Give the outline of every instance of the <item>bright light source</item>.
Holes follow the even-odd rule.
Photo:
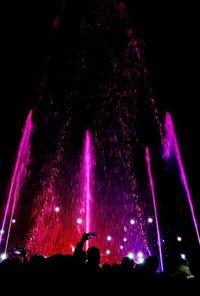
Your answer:
[[[182,237],[178,236],[177,237],[177,241],[180,242],[182,241]]]
[[[138,258],[143,258],[143,253],[142,252],[138,252],[137,255]]]
[[[153,220],[150,216],[148,219],[148,223],[152,223],[153,221]]]
[[[130,222],[131,225],[134,225],[135,224],[135,220],[133,219],[131,219]]]
[[[122,251],[124,247],[123,246],[122,244],[120,247],[120,248]]]
[[[16,219],[12,219],[12,223],[15,224],[16,223]]]
[[[111,253],[110,250],[106,250],[106,254],[109,255]]]
[[[127,238],[125,236],[123,240],[125,242],[127,242]]]
[[[4,234],[5,231],[2,229],[1,228],[0,234]]]
[[[138,261],[139,264],[142,264],[144,262],[144,258],[139,258]]]
[[[82,224],[82,219],[80,218],[77,219],[77,224]]]
[[[107,241],[111,241],[112,239],[112,237],[111,236],[107,236]]]
[[[129,254],[128,252],[128,257],[129,259],[133,259],[134,258],[134,254],[130,252]]]
[[[74,252],[75,251],[75,247],[73,246],[71,246],[72,252]]]
[[[6,253],[2,253],[4,254],[1,254],[1,260],[5,260],[7,257]]]
[[[181,254],[181,258],[185,260],[186,259],[186,255],[185,254]]]
[[[55,207],[55,212],[59,212],[60,210],[60,208],[59,207]]]

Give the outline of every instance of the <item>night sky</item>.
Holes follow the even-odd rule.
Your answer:
[[[146,58],[150,81],[158,104],[161,109],[170,111],[173,117],[183,159],[193,199],[197,208],[200,209],[199,194],[199,175],[198,171],[200,164],[198,139],[199,131],[199,111],[198,107],[199,93],[199,87],[198,83],[200,62],[199,55],[199,22],[197,4],[188,6],[183,3],[176,5],[168,1],[164,3],[147,5],[144,1],[138,1],[128,0],[128,9],[132,24],[136,29],[139,35],[146,42]],[[59,0],[17,1],[11,0],[1,8],[1,68],[0,131],[1,136],[0,155],[0,199],[2,200],[11,169],[23,125],[29,109],[34,105],[36,96],[37,90],[48,55],[48,49],[52,23],[59,10]],[[141,2],[136,4],[133,2]]]

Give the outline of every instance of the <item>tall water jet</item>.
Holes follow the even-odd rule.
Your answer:
[[[151,160],[150,156],[149,149],[147,146],[145,149],[145,157],[146,161],[147,169],[151,191],[153,203],[155,219],[156,223],[157,239],[158,246],[159,250],[160,266],[162,271],[163,271],[163,264],[162,249],[160,233],[158,217],[157,211],[156,200],[155,194],[154,183],[151,168]]]
[[[92,145],[91,136],[89,130],[87,130],[85,135],[84,152],[84,162],[83,166],[84,178],[84,185],[85,209],[85,214],[86,212],[85,221],[85,230],[87,234],[90,230],[91,231],[90,225],[91,221],[91,213],[92,193]],[[88,249],[89,245],[89,241],[86,241],[86,249]]]
[[[142,184],[146,174],[144,159],[143,144],[146,139],[146,127],[153,126],[155,111],[151,117],[152,109],[156,111],[147,80],[143,54],[143,42],[138,37],[134,29],[131,29],[124,1],[97,0],[93,1],[69,0],[70,4],[63,8],[60,21],[55,23],[52,47],[45,72],[38,95],[38,104],[35,109],[35,127],[32,139],[31,160],[31,173],[28,179],[28,183],[23,192],[30,205],[28,214],[21,213],[27,223],[25,227],[21,226],[19,244],[24,245],[31,254],[39,252],[47,256],[56,253],[70,253],[84,231],[91,231],[92,225],[98,233],[98,237],[95,241],[95,245],[100,248],[102,256],[104,262],[120,262],[121,258],[131,252],[137,253],[142,252],[145,256],[150,254],[152,235],[148,238],[148,228],[147,219],[151,212],[151,203],[146,192],[146,184]],[[92,176],[91,158],[85,156],[92,146],[95,152],[95,171]],[[92,144],[89,130],[85,136],[85,141],[83,146],[83,133],[89,125],[92,132]],[[82,176],[83,166],[88,173]],[[90,218],[95,212],[95,220]],[[148,112],[148,122],[145,118]],[[78,6],[80,13],[76,13]],[[29,187],[33,188],[30,193]],[[106,239],[111,236],[111,240]]]
[[[28,163],[29,155],[29,145],[31,133],[33,127],[32,122],[32,109],[28,114],[22,133],[22,136],[19,145],[14,166],[13,171],[11,178],[10,186],[8,194],[7,201],[3,218],[2,226],[1,227],[0,240],[0,244],[1,246],[3,232],[6,232],[5,228],[7,223],[9,212],[10,214],[10,218],[6,237],[5,249],[5,253],[6,253],[8,245],[10,234],[13,217],[17,201],[18,201],[20,190],[23,180],[25,176],[27,163]]]
[[[178,165],[180,176],[181,181],[186,194],[187,200],[190,210],[192,218],[198,241],[199,245],[200,243],[200,238],[197,221],[196,218],[193,205],[189,188],[185,172],[183,163],[182,161],[179,147],[175,131],[172,118],[170,113],[166,111],[165,120],[165,126],[164,124],[165,132],[165,137],[163,140],[163,156],[167,161],[171,156],[173,153],[175,157]]]

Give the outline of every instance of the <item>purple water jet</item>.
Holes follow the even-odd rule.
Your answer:
[[[33,125],[32,124],[32,109],[28,114],[22,133],[22,137],[20,141],[15,163],[12,176],[6,205],[2,223],[1,230],[5,230],[6,225],[10,209],[12,205],[9,224],[6,239],[5,249],[5,253],[6,253],[10,234],[13,217],[16,204],[19,197],[20,189],[24,177],[27,164],[29,156],[29,142],[32,129]],[[2,237],[3,233],[1,231],[0,238],[0,246],[2,242]]]
[[[158,246],[159,250],[160,266],[162,271],[163,271],[163,265],[162,250],[161,241],[159,225],[157,212],[156,199],[155,194],[154,183],[152,174],[151,169],[151,160],[150,156],[149,149],[147,146],[145,149],[145,156],[147,168],[149,180],[149,182],[151,190],[152,197],[154,210],[155,219],[156,223],[157,239]]]
[[[86,225],[85,229],[86,233],[90,231],[91,213],[92,192],[91,184],[92,170],[92,145],[90,132],[87,130],[85,135],[84,154],[84,162],[83,166],[84,178],[83,183],[84,181],[84,189],[85,202],[86,210],[85,208],[86,216]],[[87,241],[86,244],[86,249],[87,249],[89,245],[89,241]]]
[[[165,137],[163,141],[163,157],[167,160],[169,159],[172,153],[174,154],[178,165],[181,181],[185,191],[190,210],[191,211],[192,219],[195,229],[197,237],[199,243],[200,245],[200,237],[196,218],[189,188],[187,180],[184,169],[183,163],[181,157],[180,151],[174,127],[172,118],[169,112],[166,112],[165,121]]]

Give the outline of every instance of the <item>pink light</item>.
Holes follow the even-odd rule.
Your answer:
[[[145,149],[145,155],[147,167],[148,174],[149,180],[150,185],[151,189],[152,196],[154,209],[155,218],[156,222],[157,236],[159,251],[160,263],[161,269],[163,272],[163,266],[162,251],[161,242],[159,226],[157,213],[156,200],[155,195],[154,184],[151,169],[151,162],[150,158],[149,149],[147,146]]]
[[[90,208],[90,204],[92,200],[91,180],[92,174],[92,148],[90,132],[87,129],[85,137],[84,157],[84,165],[85,187],[86,208],[86,232],[87,234],[90,230]],[[88,249],[89,245],[89,241],[86,241],[86,249]]]
[[[187,199],[190,209],[194,226],[196,231],[197,238],[200,245],[200,237],[197,223],[194,211],[193,205],[187,180],[185,173],[183,164],[180,153],[179,147],[174,128],[172,118],[169,112],[166,113],[165,122],[165,129],[166,135],[164,149],[163,153],[165,157],[167,155],[169,159],[169,157],[172,151],[174,152],[178,164],[180,175],[181,180],[186,193]]]
[[[19,192],[19,188],[21,179],[23,176],[24,170],[28,156],[27,153],[28,146],[29,144],[29,140],[32,128],[32,109],[29,113],[24,126],[23,131],[22,137],[18,148],[16,160],[13,173],[11,179],[11,183],[10,187],[7,201],[3,220],[1,229],[4,229],[6,222],[11,203],[11,202],[13,198],[13,202],[11,216],[7,237],[6,244],[6,248],[7,250],[7,246],[13,217],[15,207]],[[2,238],[2,233],[0,233],[0,244],[1,246]]]

